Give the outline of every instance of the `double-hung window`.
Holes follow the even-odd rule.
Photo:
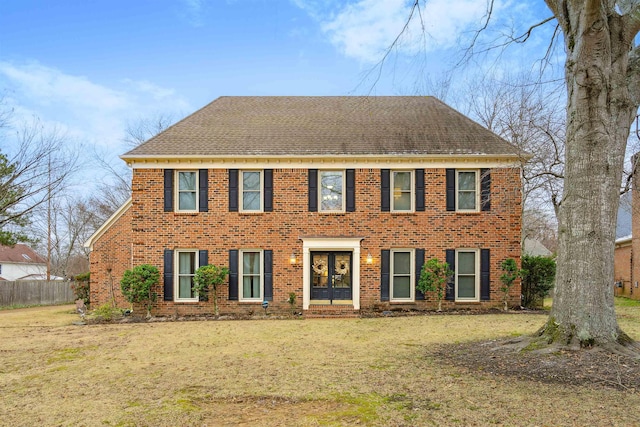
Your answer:
[[[456,170],[456,205],[458,211],[478,211],[479,205],[479,174],[477,170]]]
[[[413,283],[415,282],[414,271],[414,251],[409,249],[396,249],[391,251],[391,269],[390,273],[391,295],[391,301],[413,301],[415,297],[415,293]]]
[[[471,249],[458,249],[456,252],[455,272],[456,292],[455,299],[458,301],[479,301],[479,289],[480,285],[479,264],[479,251]]]
[[[241,181],[240,202],[241,212],[263,212],[263,199],[262,195],[263,183],[263,176],[262,171],[241,171]]]
[[[392,171],[391,176],[392,199],[391,202],[391,211],[396,212],[412,212],[414,209],[414,204],[415,196],[414,198],[413,171]]]
[[[176,250],[176,270],[177,272],[175,282],[176,280],[175,301],[198,301],[198,297],[193,290],[193,279],[198,266],[198,250]]]
[[[333,170],[331,171],[319,171],[319,183],[320,191],[318,192],[319,200],[319,211],[326,212],[345,212],[345,198],[345,176],[344,171],[338,170]]]
[[[197,195],[198,185],[198,175],[197,171],[176,171],[178,184],[176,188],[178,203],[178,211],[195,212],[198,210],[198,199]]]
[[[263,251],[259,250],[240,250],[239,275],[241,282],[239,299],[242,301],[263,301],[263,296],[264,283],[263,276]]]

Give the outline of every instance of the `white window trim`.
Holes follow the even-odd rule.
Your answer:
[[[194,253],[194,275],[199,266],[199,251],[196,249],[175,249],[174,252],[174,301],[179,302],[196,302],[200,300],[196,292],[194,298],[179,298],[179,281],[180,277],[179,260],[179,253]]]
[[[239,185],[240,189],[239,193],[239,212],[264,212],[264,175],[263,170],[246,169],[248,170],[239,170]],[[244,195],[244,184],[243,173],[247,172],[255,172],[259,173],[260,177],[259,192],[259,200],[260,206],[258,210],[253,209],[249,209],[245,210],[243,207],[244,203],[243,201]]]
[[[262,302],[264,298],[264,254],[263,250],[259,249],[243,249],[239,250],[238,267],[238,279],[239,301],[252,302]],[[255,252],[259,252],[260,267],[260,271],[259,275],[260,279],[260,294],[259,298],[246,298],[243,296],[244,286],[243,257],[244,253],[252,253]]]
[[[342,169],[335,170],[333,169],[323,169],[318,171],[318,186],[317,190],[318,196],[318,212],[327,213],[341,213],[346,212],[346,171]],[[340,172],[342,175],[342,186],[341,203],[342,209],[336,210],[330,210],[322,209],[322,174],[326,172]]]
[[[390,252],[390,264],[389,268],[390,278],[390,302],[411,302],[415,301],[415,254],[413,249],[397,248],[399,249],[392,249]],[[393,298],[394,293],[393,291],[395,274],[394,271],[394,253],[409,253],[410,259],[410,298]]]
[[[474,302],[480,301],[480,249],[468,249],[462,248],[456,250],[455,257],[455,297],[455,301]],[[459,263],[458,255],[462,252],[473,252],[475,256],[475,298],[462,298],[458,296],[458,292],[459,288],[458,286],[459,268],[458,269]]]
[[[456,181],[455,195],[456,211],[461,212],[480,212],[480,169],[456,169],[456,176],[455,183]],[[461,209],[459,203],[459,195],[460,191],[459,186],[459,174],[462,172],[475,172],[475,209]]]
[[[415,212],[415,176],[413,170],[400,170],[396,169],[390,171],[390,206],[391,212]],[[410,209],[398,209],[398,210],[394,208],[394,190],[395,188],[394,183],[395,179],[394,172],[406,172],[410,173],[410,180],[411,184],[410,193]]]
[[[199,211],[199,175],[198,170],[175,170],[174,175],[174,198],[175,212],[186,212],[190,213]],[[195,174],[195,209],[192,210],[188,209],[180,209],[180,186],[179,173],[191,172]]]

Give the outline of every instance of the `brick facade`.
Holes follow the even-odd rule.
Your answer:
[[[427,295],[425,300],[398,303],[381,300],[381,251],[397,248],[425,249],[425,260],[435,257],[444,261],[446,249],[488,249],[490,253],[490,297],[489,301],[471,302],[443,301],[443,309],[501,306],[500,262],[510,257],[520,261],[521,213],[520,168],[491,168],[491,210],[471,213],[450,212],[445,209],[445,168],[429,168],[425,163],[425,211],[409,213],[381,212],[381,168],[355,168],[355,212],[334,213],[308,212],[308,169],[273,168],[273,211],[257,213],[229,212],[229,185],[228,168],[208,168],[208,211],[193,213],[165,212],[163,205],[164,169],[134,168],[131,206],[94,242],[91,257],[91,303],[100,305],[114,298],[118,306],[127,306],[120,293],[119,281],[124,270],[140,264],[153,264],[164,274],[163,255],[165,249],[195,249],[208,251],[208,263],[224,266],[229,265],[229,249],[260,249],[273,251],[273,297],[269,304],[269,312],[291,312],[287,300],[291,291],[296,294],[297,310],[302,310],[304,288],[303,239],[308,238],[360,238],[359,257],[359,309],[363,311],[399,309],[432,309],[436,307],[434,295]],[[161,282],[157,287],[158,299],[151,313],[162,316],[212,314],[212,302],[185,302],[165,301]],[[241,302],[229,299],[228,286],[222,286],[218,298],[220,314],[260,312],[261,302]],[[520,283],[511,290],[509,305],[520,305]],[[290,264],[291,253],[296,256],[297,262]],[[366,259],[370,253],[373,262],[369,264]],[[309,313],[318,307],[310,306]]]

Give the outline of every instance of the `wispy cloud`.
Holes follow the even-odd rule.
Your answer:
[[[7,98],[15,109],[16,120],[28,120],[35,115],[43,122],[64,130],[70,135],[84,143],[115,147],[121,146],[127,121],[133,116],[142,118],[146,114],[157,114],[159,100],[172,109],[166,113],[172,113],[176,110],[189,111],[190,107],[184,99],[176,95],[173,90],[160,87],[150,82],[124,79],[118,87],[109,87],[92,81],[87,77],[68,74],[62,71],[36,62],[24,63],[0,62],[0,87],[7,88]]]
[[[320,23],[322,30],[328,38],[344,55],[369,63],[377,62],[402,31],[410,14],[413,1],[401,0],[360,0],[337,5],[333,0],[328,7],[324,2],[313,0],[291,0],[295,5],[304,10]],[[420,15],[416,14],[396,46],[397,52],[411,54],[420,51],[429,52],[436,50],[442,50],[454,47],[462,35],[479,28],[487,11],[487,0],[430,0],[420,4]],[[496,1],[493,8],[496,13],[504,7],[503,2]]]
[[[181,16],[193,27],[200,27],[204,26],[205,20],[205,12],[206,0],[180,0],[184,7],[181,12]]]

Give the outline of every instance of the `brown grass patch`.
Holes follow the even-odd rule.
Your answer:
[[[640,425],[636,409],[640,404],[638,391],[622,391],[608,388],[540,382],[482,372],[444,363],[434,351],[443,345],[518,336],[536,331],[547,318],[539,314],[442,315],[360,319],[211,321],[116,324],[75,326],[79,319],[72,306],[0,311],[0,380],[2,424],[16,426],[47,425],[175,426],[262,425],[270,426],[413,425]],[[620,326],[635,339],[640,339],[640,313],[637,307],[622,308]]]

